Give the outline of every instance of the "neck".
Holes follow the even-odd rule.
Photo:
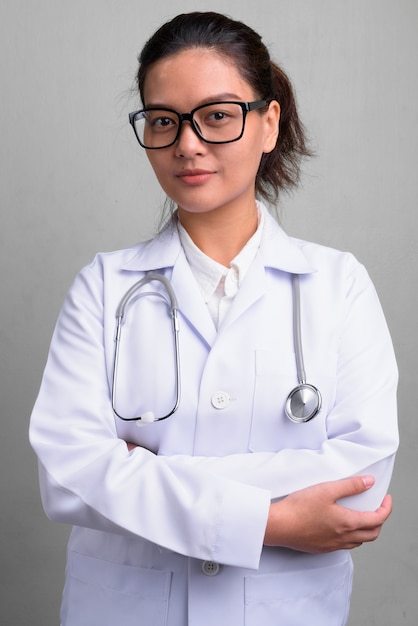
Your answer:
[[[246,208],[241,206],[239,210],[227,212],[223,209],[216,209],[202,213],[194,213],[178,208],[178,214],[181,223],[197,247],[206,255],[225,266],[229,267],[231,262],[237,255],[256,231],[258,226],[258,211],[255,202]]]

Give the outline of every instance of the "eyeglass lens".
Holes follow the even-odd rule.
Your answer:
[[[233,141],[239,139],[243,130],[244,114],[242,106],[236,103],[217,103],[203,106],[193,112],[193,118],[194,126],[201,138],[209,142],[222,143]],[[178,134],[180,122],[180,118],[178,114],[172,111],[163,109],[141,111],[134,119],[135,129],[141,144],[147,148],[159,148],[168,146],[174,143]]]

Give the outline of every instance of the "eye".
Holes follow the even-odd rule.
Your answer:
[[[216,110],[216,109],[208,112],[205,118],[205,122],[211,124],[218,124],[227,122],[231,117],[231,113],[226,110]]]
[[[197,113],[199,123],[214,127],[217,126],[224,126],[242,118],[242,111],[240,106],[235,103],[230,103],[226,102],[222,103],[211,104],[201,108]]]
[[[166,130],[170,130],[178,126],[178,121],[177,117],[173,116],[169,111],[163,110],[147,110],[145,119],[147,125],[152,131],[157,132]]]
[[[227,118],[228,116],[228,114],[226,112],[222,111],[216,111],[214,112],[208,116],[208,119],[211,119],[215,121],[221,121]]]
[[[151,125],[155,127],[162,127],[162,128],[175,124],[174,120],[167,117],[158,117],[151,121]]]

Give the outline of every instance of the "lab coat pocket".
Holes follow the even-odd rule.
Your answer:
[[[106,561],[71,551],[69,556],[67,581],[63,600],[61,620],[62,626],[91,626],[98,623],[102,626],[114,626],[119,623],[125,626],[138,626],[138,624],[151,624],[155,626],[166,626],[172,572],[147,569]]]
[[[334,402],[336,385],[336,355],[332,353],[311,353],[306,350],[304,356],[308,382],[318,388],[322,397],[322,406],[317,416],[305,423],[295,423],[285,415],[286,396],[298,385],[295,362],[295,355],[291,353],[278,356],[277,352],[268,350],[257,350],[255,354],[255,362],[256,378],[253,405],[253,412],[249,445],[250,451],[278,451],[285,448],[297,448],[318,449],[327,438],[327,416]]]
[[[247,577],[245,581],[245,626],[294,626],[305,624],[312,626],[344,626],[348,618],[352,581],[352,563],[351,561],[320,568],[258,575]]]

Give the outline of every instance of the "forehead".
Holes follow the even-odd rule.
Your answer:
[[[144,103],[148,106],[155,104],[171,104],[171,106],[189,103],[194,106],[206,100],[216,98],[224,94],[228,94],[224,99],[231,99],[248,100],[253,99],[254,93],[252,87],[241,76],[235,63],[219,53],[209,48],[194,48],[185,50],[164,58],[154,63],[149,69],[146,76],[144,86]]]

